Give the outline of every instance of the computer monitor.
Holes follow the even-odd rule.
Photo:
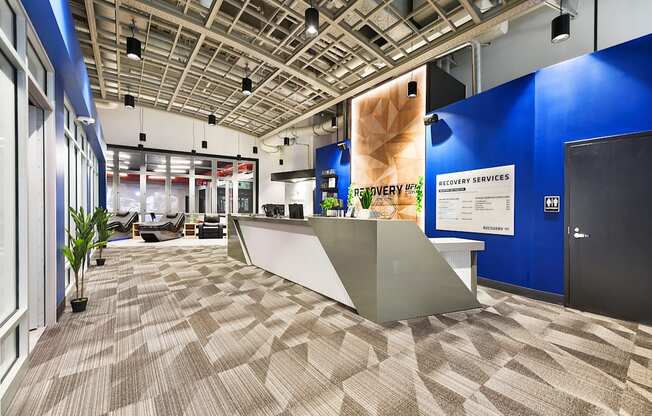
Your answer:
[[[303,204],[289,204],[289,215],[291,219],[302,219],[304,218],[303,209]]]

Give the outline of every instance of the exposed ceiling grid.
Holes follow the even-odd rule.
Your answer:
[[[469,31],[486,30],[504,14],[506,19],[517,10],[521,12],[538,5],[543,0],[313,0],[320,13],[320,30],[317,36],[308,39],[304,33],[304,13],[311,1],[305,0],[69,0],[94,94],[99,99],[121,102],[125,93],[136,94],[139,104],[203,119],[212,112],[216,115],[219,124],[262,137],[286,128],[294,122],[350,96],[351,92],[364,90],[396,73],[412,69],[424,55],[467,38]],[[132,19],[135,23],[136,35],[144,45],[141,62],[128,59],[125,50],[126,38],[131,35]],[[253,93],[245,97],[240,90],[246,64],[253,83]]]

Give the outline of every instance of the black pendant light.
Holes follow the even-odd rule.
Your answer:
[[[201,143],[202,150],[203,149],[207,149],[207,141],[205,140],[204,139]]]
[[[249,71],[248,68],[248,64],[246,64],[245,69],[245,76],[242,80],[242,93],[247,96],[252,94],[252,81],[248,76]]]
[[[305,33],[307,37],[312,37],[316,36],[319,32],[319,14],[318,10],[312,6],[305,10]]]
[[[124,106],[129,109],[134,109],[135,107],[135,98],[133,95],[129,94],[125,94],[124,97]]]
[[[140,107],[140,126],[139,141],[141,142],[145,142],[146,140],[146,133],[143,132],[144,118],[144,111],[143,107]]]
[[[284,146],[289,146],[290,144],[290,137],[287,137],[287,136],[283,138]]]
[[[417,97],[417,82],[416,80],[412,80],[408,82],[407,91],[407,95],[409,98],[413,98]]]
[[[257,146],[253,146],[253,149],[252,150],[253,154],[257,154],[258,152],[258,148]]]
[[[570,38],[570,21],[571,17],[570,14],[563,12],[563,0],[560,0],[560,9],[559,7],[560,14],[552,20],[551,25],[551,39],[552,43],[559,43],[564,41]]]
[[[283,159],[279,159],[279,165],[283,165],[284,161],[283,163]]]
[[[127,37],[127,41],[126,45],[127,51],[127,57],[132,60],[141,61],[141,42],[135,36],[135,23],[132,19],[131,32],[132,30],[132,36]]]
[[[211,125],[216,125],[216,116],[214,114],[210,114],[208,117],[208,124]]]

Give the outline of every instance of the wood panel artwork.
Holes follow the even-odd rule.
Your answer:
[[[374,194],[374,208],[385,216],[397,219],[419,220],[416,210],[416,196],[415,187],[420,176],[424,175],[425,163],[425,129],[423,119],[425,114],[426,92],[426,70],[424,66],[375,88],[352,100],[351,181],[359,190],[369,186]],[[407,95],[408,81],[417,80],[417,97],[411,99]]]

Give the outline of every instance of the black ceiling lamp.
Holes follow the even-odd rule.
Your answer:
[[[253,149],[252,150],[253,154],[257,154],[258,152],[258,148],[257,146],[253,146]]]
[[[215,125],[217,124],[216,120],[216,116],[213,114],[209,114],[208,119],[208,124],[211,125]]]
[[[135,98],[133,95],[129,94],[125,94],[124,97],[124,106],[129,109],[134,109],[135,107]]]
[[[417,81],[415,80],[411,80],[408,82],[407,89],[407,96],[410,98],[416,98],[417,96]]]
[[[560,14],[552,20],[551,25],[551,42],[556,44],[564,41],[570,38],[570,23],[571,17],[569,13],[563,13],[563,0],[560,0],[559,6],[559,10]]]
[[[287,136],[283,138],[284,146],[289,146],[290,144],[290,137],[287,137]]]
[[[204,139],[201,143],[202,150],[203,149],[207,149],[208,145],[207,147],[207,141],[205,140]]]
[[[126,45],[127,51],[127,58],[138,61],[142,60],[141,53],[141,42],[135,36],[135,23],[132,18],[131,30],[132,32],[132,36],[127,37],[127,41]]]
[[[141,142],[145,142],[146,140],[146,133],[144,133],[144,127],[143,129],[144,123],[144,111],[143,107],[140,107],[140,126],[139,141]]]
[[[245,67],[245,76],[242,80],[242,93],[246,96],[251,95],[252,93],[252,80],[248,77],[249,73],[248,66],[248,62]]]
[[[311,5],[311,6],[305,10],[305,33],[307,37],[312,37],[316,36],[319,32],[319,11]]]
[[[283,159],[279,159],[279,165],[283,165]]]

